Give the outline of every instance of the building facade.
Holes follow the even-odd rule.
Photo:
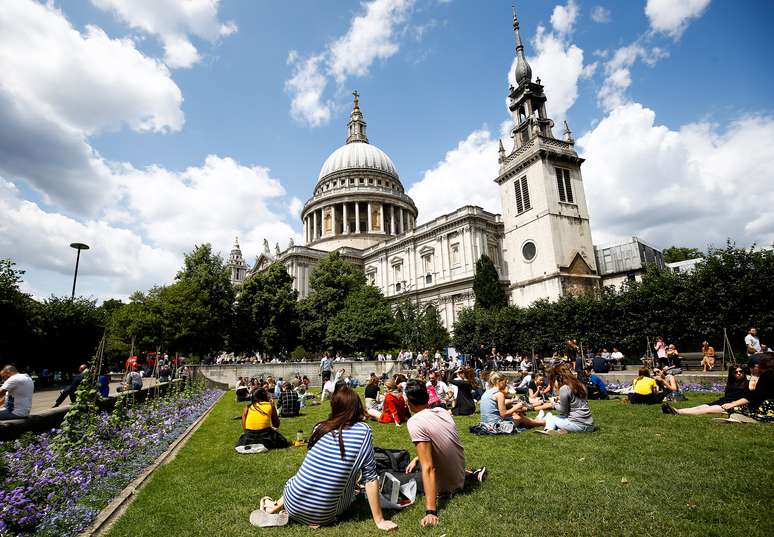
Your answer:
[[[492,179],[499,185],[502,214],[494,214],[475,206],[464,206],[418,226],[418,209],[406,193],[394,163],[386,153],[369,142],[367,126],[356,91],[347,127],[346,143],[334,151],[322,165],[312,195],[301,210],[305,246],[293,246],[272,255],[266,246],[249,273],[261,272],[274,262],[282,262],[294,280],[300,299],[309,295],[309,278],[317,263],[332,250],[363,269],[369,283],[379,288],[393,304],[407,299],[423,306],[436,305],[447,328],[451,328],[461,309],[474,305],[473,282],[476,261],[485,254],[492,259],[511,303],[524,307],[539,299],[555,300],[564,295],[581,293],[605,284],[598,272],[581,169],[583,161],[575,151],[573,136],[565,121],[562,139],[554,137],[554,123],[548,115],[547,100],[539,78],[533,81],[531,68],[526,61],[517,18],[513,20],[516,48],[515,87],[509,87],[508,101],[513,120],[511,151],[507,152],[500,141],[498,176]],[[232,267],[232,274],[242,274]]]

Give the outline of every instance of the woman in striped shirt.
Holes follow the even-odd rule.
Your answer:
[[[355,497],[355,486],[362,476],[373,519],[379,529],[389,531],[396,529],[397,524],[384,519],[380,505],[378,479],[374,457],[371,428],[364,422],[364,411],[359,396],[350,387],[342,387],[332,395],[330,417],[316,426],[309,441],[307,455],[297,473],[286,482],[283,495],[275,504],[270,502],[264,508],[269,513],[278,513],[284,508],[292,519],[311,526],[319,526],[331,524],[348,509]]]

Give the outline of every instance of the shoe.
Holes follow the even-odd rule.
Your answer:
[[[674,407],[665,401],[664,403],[662,403],[661,409],[664,414],[674,415],[678,415],[678,413]]]
[[[544,418],[545,416],[545,411],[541,409],[538,414],[536,418],[537,419],[539,420]]]
[[[476,476],[479,483],[483,483],[487,476],[488,471],[486,465],[476,472]]]

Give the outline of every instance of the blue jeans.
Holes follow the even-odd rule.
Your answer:
[[[593,432],[593,425],[580,424],[572,421],[566,417],[551,415],[546,421],[545,430],[548,431],[561,429],[570,432]]]

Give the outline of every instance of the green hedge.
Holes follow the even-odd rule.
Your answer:
[[[719,351],[723,345],[723,329],[726,328],[735,351],[743,353],[743,338],[750,326],[757,326],[762,341],[774,346],[774,254],[771,250],[741,249],[729,243],[725,249],[712,249],[692,273],[677,273],[649,268],[641,282],[628,282],[619,288],[608,288],[579,296],[566,296],[555,302],[540,301],[527,308],[511,306],[492,309],[475,308],[463,310],[454,326],[454,344],[464,352],[472,352],[482,343],[504,350],[549,353],[563,347],[567,339],[576,339],[586,348],[596,349],[618,345],[628,358],[640,357],[646,351],[646,337],[661,335],[684,352],[699,350],[702,340],[706,339]]]

